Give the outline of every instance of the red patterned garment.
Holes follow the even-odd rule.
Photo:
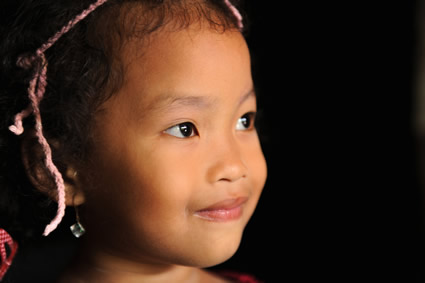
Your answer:
[[[16,253],[18,246],[18,245],[12,238],[5,230],[0,228],[0,253],[1,257],[0,266],[0,282],[3,278],[3,277],[12,263],[14,257]],[[9,251],[6,250],[6,245],[8,245],[8,247]]]
[[[234,272],[221,271],[216,273],[218,274],[218,275],[227,279],[232,280],[235,282],[240,283],[262,283],[264,282],[260,281],[254,277],[254,276],[242,273]]]

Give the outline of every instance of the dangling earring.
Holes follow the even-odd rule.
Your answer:
[[[77,238],[81,237],[85,232],[85,230],[83,226],[81,225],[78,211],[78,207],[76,206],[74,206],[75,211],[76,215],[76,220],[77,222],[71,226],[70,225],[70,229],[74,236]],[[74,205],[74,200],[75,194],[73,197],[73,203]]]

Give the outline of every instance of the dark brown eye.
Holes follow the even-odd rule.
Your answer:
[[[184,137],[188,137],[192,136],[193,131],[194,133],[194,128],[193,124],[189,123],[178,124],[181,133]]]
[[[186,123],[182,123],[169,128],[170,129],[165,130],[165,133],[174,136],[178,138],[188,138],[193,136],[197,134],[196,129],[196,127],[190,122],[184,122]]]
[[[236,126],[236,130],[240,130],[244,131],[249,130],[254,128],[255,113],[254,112],[250,112],[243,115],[243,116],[239,118]]]

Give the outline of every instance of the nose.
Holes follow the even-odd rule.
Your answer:
[[[248,170],[245,162],[244,162],[242,150],[237,141],[231,140],[233,141],[222,141],[218,143],[211,147],[209,155],[211,161],[208,168],[207,176],[210,183],[223,182],[235,182],[239,180],[247,177]]]

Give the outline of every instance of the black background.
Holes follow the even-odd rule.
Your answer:
[[[419,141],[412,130],[414,114],[414,83],[416,67],[417,37],[415,24],[418,1],[258,1],[252,0],[245,3],[250,28],[246,38],[252,51],[254,79],[263,116],[259,126],[263,139],[263,148],[268,163],[269,177],[256,212],[246,229],[240,249],[231,260],[215,268],[237,270],[253,274],[267,282],[306,282],[321,280],[328,282],[424,282],[424,199],[419,182]],[[10,279],[23,271],[36,282],[40,282],[37,276],[48,268],[60,270],[63,255],[69,254],[72,244],[67,249],[57,239],[57,244],[47,246],[42,242],[32,250],[21,253],[10,273]],[[68,218],[74,211],[68,211]]]
[[[254,77],[265,116],[262,128],[267,136],[263,146],[269,167],[269,177],[257,211],[247,229],[240,251],[223,267],[236,268],[256,274],[267,282],[305,282],[320,280],[335,282],[424,282],[424,199],[419,180],[422,175],[419,166],[419,145],[425,141],[420,141],[413,130],[415,99],[414,88],[418,46],[416,20],[419,1],[266,1],[247,1],[247,9],[252,25],[247,37],[253,56]]]

